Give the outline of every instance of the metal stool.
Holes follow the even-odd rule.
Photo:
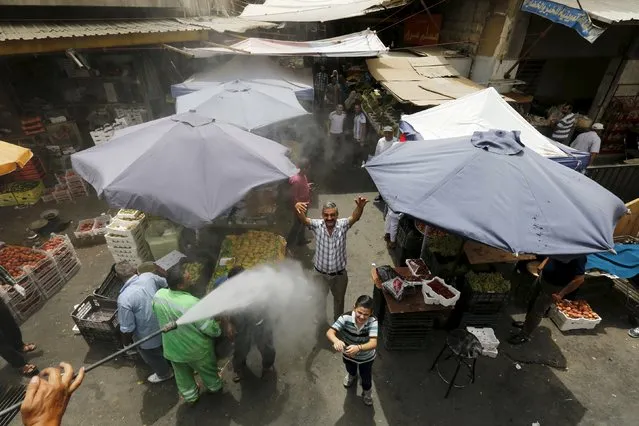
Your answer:
[[[431,366],[430,371],[436,368],[439,376],[443,381],[449,385],[444,398],[448,397],[453,387],[462,388],[475,381],[475,370],[477,358],[481,353],[482,347],[480,342],[474,335],[463,329],[458,329],[452,331],[447,337],[444,345]],[[446,361],[453,358],[458,362],[453,375],[450,381],[444,377],[439,368],[440,359],[447,350],[450,353],[441,361]],[[468,369],[468,377],[471,379],[469,383],[462,385],[455,384],[460,369],[462,365]]]

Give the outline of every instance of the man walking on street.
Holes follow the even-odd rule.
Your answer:
[[[158,320],[153,312],[153,298],[158,290],[167,287],[166,279],[149,272],[138,275],[136,268],[130,263],[125,261],[115,264],[115,273],[124,284],[117,298],[118,316],[123,345],[127,346],[152,334],[159,330]],[[144,362],[155,372],[146,379],[151,383],[159,383],[172,378],[173,374],[169,364],[163,356],[162,343],[162,336],[158,335],[150,340],[142,343],[137,349]]]
[[[322,65],[319,70],[316,74],[314,80],[314,100],[316,105],[321,109],[324,107],[326,92],[328,84],[329,77],[326,71],[324,66]]]
[[[172,364],[179,393],[187,403],[196,403],[199,398],[199,388],[193,374],[198,374],[207,391],[216,392],[222,389],[223,383],[219,376],[214,348],[213,339],[221,335],[220,327],[214,319],[207,319],[188,324],[181,325],[176,329],[162,335],[164,356]],[[200,301],[184,289],[191,287],[190,282],[191,278],[185,268],[185,264],[182,262],[170,269],[167,277],[168,289],[160,289],[156,294],[153,300],[153,309],[158,319],[160,328],[169,323],[175,321]]]
[[[322,209],[322,219],[311,219],[306,216],[308,203],[297,203],[295,207],[299,220],[311,230],[315,236],[316,244],[313,261],[314,267],[314,274],[319,283],[322,296],[318,308],[319,314],[318,321],[320,325],[326,323],[326,295],[330,289],[333,296],[333,320],[337,319],[344,311],[344,300],[348,282],[346,250],[347,231],[361,218],[365,206],[369,201],[363,197],[357,197],[355,201],[356,207],[350,217],[338,219],[338,209],[334,202],[326,202]]]
[[[343,105],[338,104],[335,110],[330,113],[328,117],[329,137],[329,147],[325,152],[325,156],[324,160],[332,162],[338,157],[337,155],[339,151],[343,150],[344,134],[344,123],[346,116],[344,112]]]
[[[354,146],[353,161],[355,165],[359,165],[365,152],[366,128],[367,121],[364,113],[361,108],[360,104],[356,103],[354,106],[353,127],[353,136]]]
[[[394,144],[398,142],[397,138],[394,135],[394,129],[390,126],[385,126],[383,129],[383,137],[379,139],[377,143],[375,152],[375,156],[379,155],[390,148]],[[377,195],[374,200],[376,202],[381,202],[382,200],[381,195]]]

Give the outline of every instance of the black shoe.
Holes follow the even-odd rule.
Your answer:
[[[374,202],[381,202],[382,200],[382,199],[381,195],[379,195],[374,198]]]
[[[513,327],[521,329],[524,327],[524,321],[513,321],[511,324]]]

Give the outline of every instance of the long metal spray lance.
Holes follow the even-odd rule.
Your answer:
[[[128,346],[86,367],[85,368],[85,373],[90,371],[100,366],[122,354],[161,334],[173,330],[178,326],[176,322],[170,322],[159,330],[144,338],[139,340]],[[1,411],[0,412],[0,417],[4,415],[15,411],[19,409],[23,401],[23,400]]]

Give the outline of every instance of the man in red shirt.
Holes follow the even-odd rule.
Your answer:
[[[307,243],[305,236],[305,227],[297,218],[295,207],[296,203],[302,202],[307,203],[311,201],[311,193],[312,183],[309,183],[306,175],[309,167],[309,163],[307,159],[303,159],[298,162],[299,173],[289,179],[289,183],[291,186],[291,204],[293,207],[294,218],[292,226],[287,238],[287,244],[290,248],[292,246],[303,245]]]

